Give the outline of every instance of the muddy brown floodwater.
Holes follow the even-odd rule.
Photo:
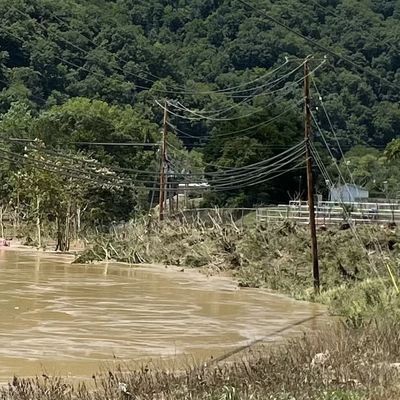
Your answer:
[[[290,324],[320,313],[322,309],[315,305],[297,302],[258,290],[238,290],[233,282],[220,278],[208,278],[196,272],[177,272],[156,267],[134,268],[118,264],[87,266],[71,265],[70,260],[56,255],[38,254],[22,251],[0,250],[0,381],[5,382],[15,374],[21,377],[33,376],[44,372],[77,378],[88,378],[106,364],[112,362],[127,363],[140,360],[180,357],[186,355],[198,360],[221,354],[270,334]],[[292,331],[304,330],[304,326],[297,326]],[[316,319],[306,325],[312,329]],[[273,336],[268,340],[276,340],[278,336]]]

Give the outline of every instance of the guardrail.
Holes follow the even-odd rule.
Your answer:
[[[343,209],[344,208],[352,208],[358,210],[367,210],[371,209],[380,210],[400,210],[400,199],[399,202],[344,202],[322,201],[317,203],[317,206],[320,207],[334,208],[334,207]],[[290,201],[289,204],[290,207],[299,207],[301,206],[308,207],[308,203],[304,201]]]
[[[380,204],[380,207],[370,207],[376,205],[376,203],[349,203],[339,206],[335,203],[331,202],[321,202],[315,207],[316,221],[317,225],[329,225],[338,224],[342,222],[349,222],[357,224],[377,224],[400,223],[400,204]],[[262,223],[266,223],[284,219],[306,224],[309,224],[309,213],[308,204],[301,202],[292,202],[288,205],[280,205],[276,207],[257,208],[257,222]]]
[[[170,215],[170,218],[178,219],[184,222],[193,223],[197,221],[207,224],[211,224],[215,221],[223,223],[234,222],[239,225],[253,225],[257,223],[274,223],[286,220],[291,220],[301,224],[309,224],[309,215],[308,204],[305,202],[297,202],[293,201],[288,204],[267,207],[251,208],[201,208],[185,209]],[[381,224],[396,223],[400,224],[400,204],[396,203],[345,203],[341,204],[333,202],[320,202],[315,206],[316,222],[318,226],[325,225],[337,225],[344,222],[348,222],[356,224]]]

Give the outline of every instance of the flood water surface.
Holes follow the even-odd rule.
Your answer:
[[[14,375],[21,376],[34,376],[44,372],[73,377],[89,377],[105,363],[179,357],[184,355],[203,360],[211,356],[217,356],[257,339],[271,335],[271,340],[277,337],[273,335],[284,327],[320,313],[318,306],[294,301],[257,290],[238,290],[230,280],[209,278],[193,272],[182,272],[156,268],[136,268],[120,265],[94,265],[87,266],[71,265],[69,260],[56,255],[44,255],[8,250],[0,250],[0,381],[4,382]],[[300,325],[293,330],[305,329]]]

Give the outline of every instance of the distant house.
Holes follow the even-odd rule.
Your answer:
[[[330,201],[337,202],[358,202],[367,201],[369,197],[369,191],[362,187],[357,185],[351,184],[345,184],[343,185],[339,185],[332,188],[330,192]]]

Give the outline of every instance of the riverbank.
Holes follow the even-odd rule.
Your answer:
[[[318,334],[293,339],[282,345],[254,350],[243,355],[240,361],[229,363],[188,368],[185,372],[159,368],[150,364],[129,372],[124,372],[117,368],[105,374],[92,376],[92,384],[78,386],[66,383],[60,378],[45,377],[32,380],[22,380],[16,379],[6,388],[0,389],[0,400],[19,399],[42,400],[45,393],[46,399],[69,400],[131,399],[212,400],[266,400],[397,400],[400,396],[398,361],[400,357],[399,323],[389,323],[385,325],[366,327],[362,330],[350,330],[342,325],[322,331]]]
[[[206,227],[203,223],[187,224],[174,221],[161,224],[137,224],[129,226],[122,234],[97,237],[89,248],[77,258],[77,262],[93,262],[109,259],[136,264],[149,263],[179,266],[183,269],[201,271],[207,275],[224,274],[232,276],[241,287],[266,288],[302,300],[313,301],[327,305],[333,314],[345,317],[348,323],[357,326],[377,314],[398,313],[398,262],[400,255],[400,230],[392,226],[360,226],[353,228],[347,225],[320,230],[318,234],[322,292],[318,295],[314,294],[311,272],[311,257],[308,228],[287,222],[276,225],[245,227],[237,227],[234,223],[222,225],[215,221],[212,225]]]
[[[292,299],[256,289],[239,289],[231,279],[205,276],[196,271],[183,272],[152,266],[131,267],[119,264],[76,265],[64,256],[39,252],[0,250],[0,295],[2,299],[2,322],[0,326],[0,382],[6,382],[14,373],[23,378],[44,371],[49,375],[59,374],[75,381],[85,380],[105,365],[126,364],[132,366],[148,361],[162,359],[171,366],[180,365],[185,361],[195,364],[205,362],[262,339],[276,342],[302,334],[303,330],[316,330],[320,323],[320,314],[326,310],[315,304],[298,302]]]
[[[374,399],[397,400],[400,396],[398,384],[400,308],[398,289],[399,231],[393,227],[361,227],[354,231],[345,226],[319,231],[322,290],[321,295],[313,295],[308,233],[307,228],[289,224],[277,226],[261,226],[245,231],[234,226],[191,226],[167,223],[150,229],[136,226],[122,236],[107,236],[95,239],[92,247],[78,257],[77,262],[98,262],[105,259],[131,263],[155,262],[173,270],[174,274],[193,273],[202,276],[199,272],[211,275],[223,273],[233,276],[242,287],[267,288],[300,299],[310,300],[328,305],[332,314],[341,316],[345,324],[339,324],[316,333],[294,338],[275,348],[262,349],[258,346],[251,351],[242,353],[230,363],[190,369],[184,376],[167,370],[141,369],[126,373],[116,370],[110,371],[108,378],[96,377],[96,392],[78,394],[67,385],[68,396],[55,398],[86,398],[91,399],[136,397],[146,399],[206,399],[349,400]],[[42,384],[34,383],[35,390],[30,393],[30,398],[37,398],[38,391],[55,390],[64,384],[46,381]],[[26,389],[17,382],[12,390],[24,394]],[[180,266],[171,268],[172,263]]]

